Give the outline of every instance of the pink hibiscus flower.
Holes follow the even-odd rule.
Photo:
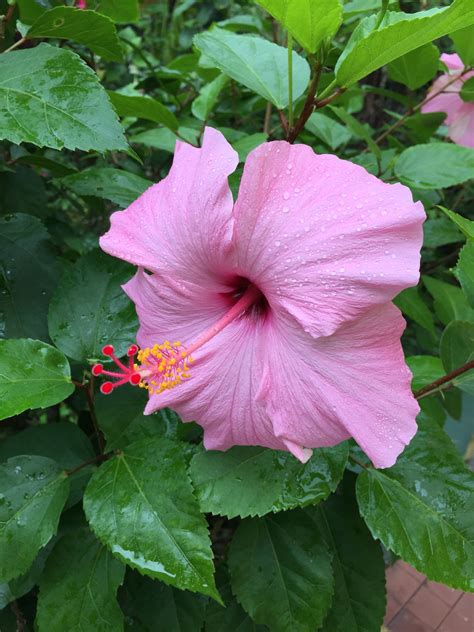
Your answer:
[[[279,141],[263,144],[248,155],[235,207],[226,177],[238,166],[238,156],[218,131],[207,128],[201,149],[179,142],[169,175],[147,191],[126,210],[112,214],[110,231],[99,240],[104,251],[139,266],[138,272],[123,288],[136,305],[140,323],[138,335],[140,365],[133,365],[134,344],[130,350],[130,367],[121,364],[118,382],[104,384],[106,392],[128,379],[150,389],[146,414],[170,406],[186,421],[197,421],[204,429],[205,448],[223,450],[235,445],[260,445],[291,452],[302,461],[308,460],[312,447],[331,446],[353,436],[377,467],[390,467],[416,431],[417,404],[410,390],[410,373],[405,364],[400,341],[406,322],[390,300],[406,287],[417,284],[424,212],[421,203],[414,203],[409,189],[399,184],[385,184],[359,166],[331,155],[316,155],[310,147]],[[112,346],[105,352],[114,357]],[[104,372],[100,364],[95,374]]]
[[[457,54],[442,54],[441,59],[448,69],[448,73],[442,75],[435,80],[427,96],[434,95],[422,108],[422,113],[439,112],[445,112],[447,116],[444,122],[448,127],[448,137],[456,143],[469,147],[474,147],[474,102],[464,102],[459,94],[465,81],[474,75],[474,71],[468,72],[459,77],[459,80],[452,82],[454,78],[463,72],[464,65]]]
[[[76,7],[80,9],[86,9],[86,0],[77,0],[76,3]]]

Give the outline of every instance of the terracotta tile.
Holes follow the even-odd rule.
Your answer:
[[[454,607],[453,610],[467,621],[471,623],[471,628],[474,629],[474,594],[465,593]]]
[[[452,606],[460,597],[463,594],[462,591],[456,590],[444,585],[435,582],[427,581],[426,585],[428,589],[444,601],[448,605]]]
[[[386,574],[387,588],[387,593],[391,595],[397,603],[401,605],[405,604],[408,600],[416,591],[422,582],[415,578],[402,566],[398,563],[388,569]]]
[[[394,619],[389,625],[390,632],[434,632],[434,628],[424,623],[414,615],[406,610],[404,608]],[[457,631],[451,630],[450,632],[459,632]]]
[[[410,612],[426,625],[433,629],[437,627],[444,619],[450,610],[450,606],[434,593],[424,584],[419,589],[410,599],[404,607],[404,609]]]
[[[437,630],[436,632],[473,632],[473,622],[472,618],[468,619],[457,612],[455,607],[449,614],[447,618],[443,622]]]
[[[387,593],[387,605],[385,617],[384,621],[387,626],[396,615],[402,607],[404,605],[397,601],[391,593]]]
[[[396,566],[398,566],[402,568],[409,574],[416,579],[421,583],[426,579],[426,577],[414,568],[405,562],[401,560],[399,560],[396,564]]]

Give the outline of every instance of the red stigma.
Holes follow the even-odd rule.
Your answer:
[[[110,394],[114,389],[127,383],[136,386],[140,384],[142,379],[140,373],[138,373],[135,367],[134,360],[135,356],[139,349],[137,345],[133,344],[127,349],[128,363],[124,364],[115,354],[113,345],[107,344],[102,349],[103,354],[113,361],[117,368],[113,371],[107,369],[100,363],[93,365],[91,371],[93,376],[98,376],[102,375],[114,378],[114,381],[106,381],[100,387],[100,391],[105,395]]]

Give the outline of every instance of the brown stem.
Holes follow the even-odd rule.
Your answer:
[[[416,399],[420,399],[429,395],[439,390],[443,385],[447,384],[453,380],[457,377],[465,373],[474,368],[474,360],[472,360],[461,366],[442,377],[425,386],[419,390],[415,391],[414,395]],[[452,385],[449,383],[448,387]]]
[[[341,87],[336,90],[333,94],[325,98],[318,101],[316,101],[315,105],[316,109],[319,109],[329,104],[330,103],[346,91],[346,87]]]
[[[287,138],[288,142],[293,143],[303,128],[308,119],[311,115],[315,107],[315,103],[314,101],[322,70],[322,64],[318,62],[315,67],[315,73],[311,82],[306,100],[302,110],[292,130],[289,130],[288,136]]]
[[[361,467],[361,468],[366,469],[368,468],[368,466],[356,458],[351,454],[349,454],[349,459],[353,461],[353,462]]]
[[[278,113],[279,115],[280,121],[284,131],[286,137],[288,135],[289,126],[288,128],[288,122],[285,115],[283,111],[279,111]]]
[[[92,375],[88,388],[86,388],[86,395],[90,414],[101,453],[103,453],[105,445],[104,438],[100,429],[97,418],[95,410],[94,395],[94,379]]]
[[[442,89],[430,95],[418,104],[409,108],[406,113],[379,136],[375,141],[377,145],[394,131],[404,124],[407,118],[408,118],[419,110],[425,105],[438,95],[443,93],[447,88],[458,80],[471,69],[466,67],[462,72],[444,85]]]
[[[78,466],[70,470],[66,471],[67,476],[70,476],[88,466],[96,463],[100,463],[109,459],[113,456],[110,453],[108,454],[101,454],[94,457],[89,460],[82,463]]]
[[[9,6],[5,15],[3,19],[4,22],[7,23],[12,19],[16,6],[16,3],[14,3]]]
[[[17,632],[24,632],[26,624],[26,620],[21,610],[20,609],[16,600],[14,600],[10,605],[11,609],[15,616],[17,628]]]
[[[16,42],[11,46],[4,51],[2,52],[6,53],[10,52],[14,50],[25,43],[27,40],[27,38],[26,37],[22,37],[21,39]]]

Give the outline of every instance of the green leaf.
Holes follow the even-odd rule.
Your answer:
[[[359,515],[352,484],[350,489],[344,489],[344,494],[334,494],[325,502],[314,508],[308,507],[305,512],[316,524],[320,536],[325,542],[332,557],[335,585],[333,601],[322,628],[322,632],[380,632],[386,608],[385,581],[385,566],[381,546],[372,539],[370,533]]]
[[[122,50],[114,24],[110,19],[93,11],[83,10],[70,7],[60,6],[44,12],[33,24],[26,34],[27,39],[42,38],[54,38],[72,40],[86,46],[105,60],[112,61],[118,61],[122,59]]]
[[[474,241],[469,241],[461,250],[455,272],[463,290],[466,298],[472,308],[474,308]]]
[[[59,269],[49,241],[49,235],[41,222],[37,218],[24,214],[0,217],[0,311],[5,321],[5,337],[29,337],[48,340],[47,313],[49,301],[59,279]]]
[[[466,320],[474,323],[474,311],[469,305],[465,296],[460,288],[426,275],[422,277],[426,287],[434,299],[434,308],[437,315],[440,320],[444,325],[448,325],[452,320]]]
[[[449,34],[455,45],[455,49],[466,66],[474,65],[474,24]]]
[[[202,511],[230,517],[262,516],[270,512],[276,512],[319,502],[335,490],[343,474],[348,455],[348,443],[342,443],[332,448],[322,448],[314,450],[312,458],[305,464],[298,462],[291,454],[259,447],[235,447],[225,452],[202,451],[193,458],[190,468],[190,474]]]
[[[282,24],[305,49],[311,53],[315,53],[323,41],[328,38],[332,38],[337,31],[342,21],[342,2],[338,0],[327,0],[323,2],[315,2],[311,0],[257,0],[257,3],[267,10],[272,16]]]
[[[4,462],[10,457],[22,455],[36,455],[53,459],[63,470],[72,470],[95,456],[91,443],[85,434],[78,426],[68,422],[60,422],[30,427],[9,437],[0,444],[0,462]],[[71,488],[68,506],[78,502],[82,497],[85,486],[91,473],[91,467],[85,468],[70,476]]]
[[[130,138],[132,143],[138,143],[171,153],[174,153],[176,142],[178,138],[172,131],[166,128],[158,128],[149,130],[137,134]],[[180,127],[178,131],[181,137],[187,142],[196,145],[199,134],[199,131],[192,128],[184,127]]]
[[[460,184],[472,178],[474,167],[474,149],[455,144],[438,142],[414,146],[404,150],[395,164],[395,172],[399,179],[406,185],[422,189],[441,189]]]
[[[391,79],[405,85],[412,90],[419,88],[432,79],[437,73],[438,68],[439,50],[434,44],[428,43],[421,47],[411,51],[389,63],[388,68],[388,74]]]
[[[423,231],[424,235],[423,246],[427,248],[436,248],[445,245],[465,241],[462,233],[453,222],[443,215],[442,217],[430,217],[423,223]]]
[[[350,131],[347,128],[328,116],[320,112],[316,112],[311,115],[306,123],[305,128],[328,145],[331,149],[335,150],[349,141],[352,135]]]
[[[450,6],[411,14],[388,12],[380,26],[375,29],[379,15],[374,14],[364,19],[358,24],[336,65],[335,70],[337,85],[347,87],[381,67],[409,52],[451,32],[474,23],[474,8],[469,0],[454,0]]]
[[[120,24],[137,22],[140,16],[138,0],[87,0],[87,7],[111,18],[115,22]]]
[[[418,289],[414,286],[403,291],[394,299],[394,303],[402,312],[413,320],[422,327],[434,335],[435,333],[435,328],[433,315],[419,293]]]
[[[48,201],[44,179],[31,169],[25,166],[20,165],[13,171],[0,173],[0,214],[10,214],[25,213],[36,217],[43,218],[49,215]],[[16,161],[18,164],[22,159]]]
[[[138,441],[101,466],[91,479],[84,498],[84,508],[92,529],[117,557],[142,573],[161,580],[170,585],[209,595],[219,600],[214,584],[212,554],[206,521],[200,511],[188,476],[182,447],[168,439],[153,438]]]
[[[263,133],[257,133],[253,134],[247,135],[232,143],[233,148],[236,150],[239,156],[239,162],[245,162],[246,159],[249,153],[267,140],[267,134]]]
[[[460,367],[474,359],[474,322],[454,321],[447,326],[442,335],[440,343],[440,354],[446,372],[450,372]],[[454,385],[469,393],[474,394],[474,368],[456,378],[453,382]]]
[[[158,629],[168,632],[201,632],[205,614],[206,598],[200,595],[176,589],[166,585],[159,581],[142,576],[135,572],[127,574],[125,586],[128,598],[125,609],[127,616],[142,625],[147,632],[152,632]]]
[[[240,603],[255,622],[267,625],[274,632],[312,632],[320,627],[331,603],[333,588],[333,579],[330,556],[324,543],[316,538],[314,525],[301,509],[259,519],[244,520],[237,529],[229,549],[229,565],[232,581],[232,590]]]
[[[41,579],[36,622],[39,632],[84,632],[89,629],[98,632],[123,632],[123,616],[116,599],[116,593],[124,578],[125,567],[109,553],[103,545],[95,539],[88,529],[82,528],[65,535],[56,546],[49,558],[43,575]]]
[[[118,114],[122,117],[129,116],[152,121],[161,124],[174,131],[178,129],[179,123],[175,115],[166,107],[158,101],[152,98],[143,96],[129,96],[116,92],[108,91],[108,95]]]
[[[203,121],[207,121],[214,107],[218,100],[220,94],[227,84],[229,80],[228,76],[221,74],[201,89],[197,98],[192,103],[191,109],[194,116]]]
[[[48,543],[57,530],[59,518],[69,492],[69,481],[66,475],[55,462],[50,459],[38,456],[19,456],[10,459],[5,463],[0,465],[0,582],[6,582],[26,572],[33,563],[39,550]]]
[[[99,397],[96,401],[96,412],[99,425],[107,440],[107,451],[112,451],[118,448],[124,448],[131,443],[140,439],[164,436],[173,437],[177,435],[177,427],[180,422],[178,415],[169,409],[162,409],[151,415],[144,416],[143,412],[148,399],[147,393],[143,389],[123,387],[115,392],[113,397]]]
[[[229,76],[272,103],[280,110],[285,108],[288,104],[288,83],[287,52],[285,48],[261,38],[250,35],[238,35],[216,27],[211,30],[193,37],[196,46],[216,67]],[[298,99],[304,92],[309,82],[310,72],[308,62],[293,51],[293,96],[294,100]]]
[[[412,387],[415,391],[432,382],[438,379],[444,375],[442,363],[440,358],[434,356],[422,355],[417,356],[411,356],[406,358],[406,361],[413,375],[412,383]]]
[[[109,150],[126,150],[128,147],[116,115],[96,75],[75,53],[43,43],[33,49],[10,52],[0,56],[0,139],[5,139],[17,144],[27,142],[43,147],[104,151]]]
[[[9,581],[8,583],[0,584],[0,610],[5,607],[10,603],[20,598],[28,593],[34,588],[42,574],[47,559],[55,543],[56,538],[54,536],[46,546],[41,549],[30,568],[23,574]],[[4,632],[3,627],[0,628]]]
[[[383,470],[367,469],[360,474],[357,481],[357,497],[360,510],[373,536],[381,540],[385,546],[432,580],[463,590],[472,590],[474,586],[474,533],[472,517],[474,510],[474,475],[464,465],[455,447],[444,431],[435,424],[422,424],[416,436],[392,468]]]
[[[150,187],[153,183],[137,175],[123,170],[104,167],[92,167],[79,173],[65,177],[61,181],[64,185],[78,195],[83,196],[91,196],[98,197],[109,200],[121,208],[125,208],[138,198],[146,189]]]
[[[268,627],[255,624],[250,617],[244,610],[237,601],[232,592],[229,578],[222,571],[222,567],[217,573],[219,593],[222,595],[225,607],[213,601],[209,601],[206,609],[205,628],[205,632],[264,632],[268,631]]]
[[[46,408],[64,400],[74,391],[74,386],[71,382],[69,365],[67,360],[61,352],[51,346],[36,340],[24,339],[0,340],[0,419],[4,419],[29,409],[38,408]]]
[[[474,239],[474,221],[468,219],[442,206],[438,207],[458,226],[465,236],[469,239]]]
[[[377,158],[381,159],[381,150],[372,138],[367,128],[346,110],[342,107],[330,106],[331,111],[350,129],[353,135],[365,141],[371,151]]]
[[[474,102],[474,76],[466,80],[461,88],[460,95],[462,100],[466,102]]]
[[[50,304],[49,319],[50,336],[60,350],[75,360],[84,361],[100,357],[103,344],[112,343],[118,356],[123,355],[128,347],[134,340],[138,326],[134,306],[122,290],[121,285],[128,281],[131,275],[131,270],[129,266],[100,252],[94,251],[83,256],[72,266],[66,267],[60,282]]]

